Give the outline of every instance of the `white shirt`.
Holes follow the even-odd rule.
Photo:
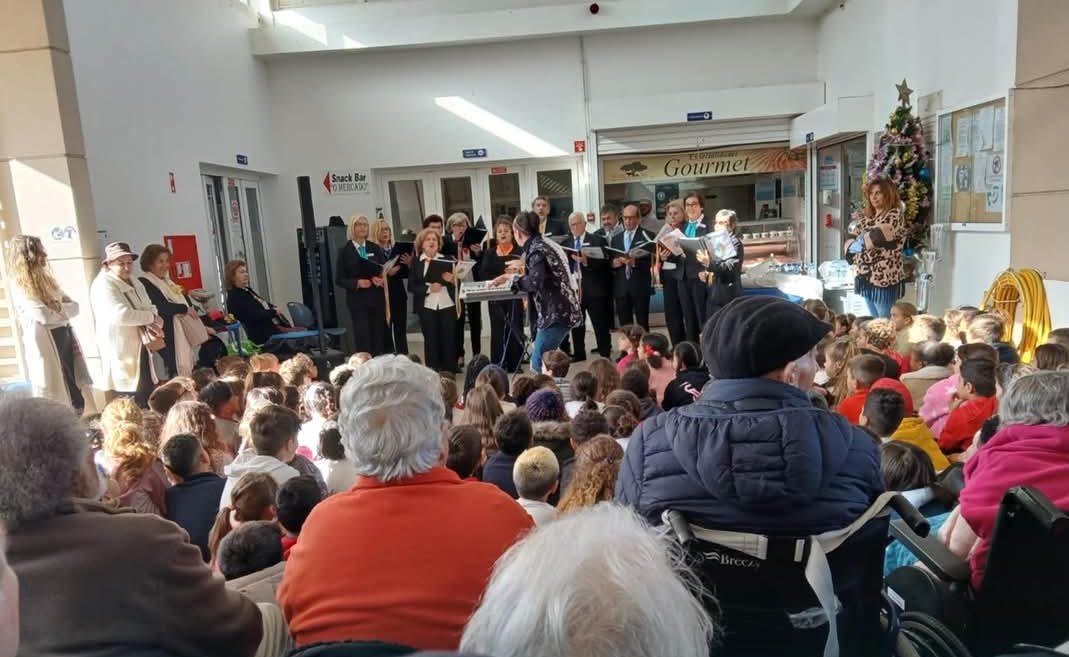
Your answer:
[[[450,296],[448,291],[444,286],[437,292],[430,292],[430,284],[428,284],[428,290],[424,304],[424,308],[430,310],[441,310],[451,308],[455,305]],[[424,262],[424,268],[423,273],[425,278],[429,268],[430,262],[426,255],[422,255],[420,260]]]
[[[532,518],[536,525],[541,525],[553,520],[557,517],[557,510],[551,505],[546,502],[526,499],[521,497],[517,501],[521,506]]]

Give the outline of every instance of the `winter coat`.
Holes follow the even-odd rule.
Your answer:
[[[908,389],[915,405],[922,404],[929,389],[938,382],[954,375],[953,368],[948,366],[928,365],[915,371],[902,374],[900,380]]]
[[[101,376],[96,386],[101,390],[131,392],[137,390],[140,371],[140,359],[144,351],[139,331],[140,327],[152,324],[157,318],[156,308],[151,303],[141,282],[135,278],[125,281],[104,269],[94,279],[90,288],[90,303],[94,315],[97,345],[99,351]]]
[[[699,367],[681,371],[676,376],[667,386],[661,404],[662,408],[666,411],[679,406],[689,405],[699,398],[701,391],[711,377],[705,368]]]
[[[276,482],[280,486],[288,480],[301,475],[298,470],[272,456],[260,455],[253,452],[243,452],[236,457],[232,463],[224,468],[227,477],[227,481],[223,489],[219,505],[220,509],[230,506],[232,502],[231,493],[240,478],[246,473],[255,472],[269,474]]]
[[[12,303],[20,324],[24,357],[34,396],[48,398],[67,405],[72,403],[63,375],[63,368],[51,330],[63,326],[69,326],[70,320],[79,314],[79,303],[65,297],[58,311],[39,300],[28,298],[19,286],[11,285]],[[92,394],[88,389],[92,383],[80,346],[76,349],[75,362],[67,365],[72,366],[77,386],[82,389],[86,403],[92,403]]]
[[[657,524],[664,509],[677,509],[702,526],[740,531],[810,535],[844,527],[863,513],[883,490],[878,447],[870,435],[838,415],[814,407],[804,392],[786,384],[765,379],[725,379],[712,381],[698,400],[641,423],[632,436],[617,483],[616,500],[631,506],[649,521]]]
[[[936,472],[940,472],[950,465],[948,460],[941,450],[932,433],[920,418],[914,417],[905,417],[889,439],[912,444],[923,450],[929,457]]]
[[[557,458],[560,472],[559,477],[559,489],[547,501],[555,506],[559,498],[571,480],[575,463],[575,453],[571,444],[572,432],[571,423],[546,421],[533,423],[533,439],[532,446],[542,446],[551,450]]]
[[[650,397],[643,397],[639,399],[640,405],[641,416],[639,419],[643,421],[662,414],[663,412],[657,401]]]

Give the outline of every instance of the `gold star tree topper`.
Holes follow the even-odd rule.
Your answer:
[[[907,107],[911,106],[910,97],[913,92],[908,86],[906,79],[904,78],[901,84],[895,85],[898,92],[898,99],[901,105]]]

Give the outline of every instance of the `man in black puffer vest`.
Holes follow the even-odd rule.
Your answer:
[[[878,445],[868,434],[841,416],[813,406],[798,382],[808,389],[816,366],[812,354],[813,347],[832,329],[796,305],[770,297],[740,297],[730,302],[707,322],[701,335],[705,361],[713,378],[697,401],[645,421],[636,430],[629,443],[616,488],[616,500],[632,507],[650,522],[658,525],[662,511],[669,507],[683,512],[691,522],[707,527],[757,533],[809,535],[845,527],[865,511],[883,490]]]

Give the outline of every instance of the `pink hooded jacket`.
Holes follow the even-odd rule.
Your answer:
[[[942,432],[950,413],[949,404],[960,383],[960,376],[955,374],[932,385],[925,395],[918,413],[931,430],[933,435],[938,437]]]

